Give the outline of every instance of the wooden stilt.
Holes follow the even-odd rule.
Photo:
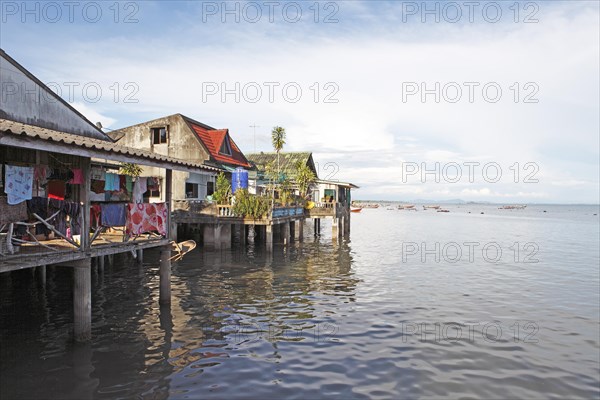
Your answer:
[[[41,285],[45,286],[46,282],[46,265],[43,265],[38,267],[39,273],[39,277]]]
[[[143,259],[144,253],[143,249],[138,249],[136,252],[136,259],[137,263],[142,264],[143,264]]]
[[[74,266],[74,289],[73,293],[74,309],[74,340],[80,342],[91,340],[91,259],[87,259],[78,261]]]
[[[171,300],[171,263],[170,259],[171,255],[171,249],[170,245],[162,248],[161,251],[160,268],[159,273],[160,277],[159,300],[159,304],[170,304]]]

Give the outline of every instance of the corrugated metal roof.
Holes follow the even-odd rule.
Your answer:
[[[280,160],[280,171],[289,176],[295,175],[296,171],[296,165],[298,162],[309,165],[315,174],[317,176],[317,172],[312,161],[312,153],[308,152],[281,152],[279,156]],[[262,152],[260,153],[251,153],[246,155],[246,158],[256,166],[260,174],[264,174],[268,164],[277,162],[277,153],[273,152]]]
[[[180,167],[217,172],[221,170],[220,169],[193,162],[157,154],[149,151],[132,148],[105,141],[47,129],[21,123],[4,119],[0,119],[0,144],[7,144],[4,135],[25,139],[21,147],[28,148],[28,139],[34,139],[56,144],[99,152],[101,158],[111,159],[111,154],[131,157],[133,162],[144,164],[144,161],[150,162],[152,161],[171,164],[175,170]],[[10,145],[15,146],[14,141]]]

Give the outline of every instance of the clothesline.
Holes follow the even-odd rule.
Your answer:
[[[41,164],[21,166],[22,163],[12,163],[0,168],[6,171],[0,175],[0,182],[4,187],[4,191],[8,196],[8,202],[11,206],[33,198],[34,191],[37,195],[60,200],[64,200],[70,197],[70,185],[80,185],[84,183],[83,171],[79,168],[72,168],[68,169],[51,167]],[[129,175],[107,172],[116,168],[100,166],[93,166],[91,172],[92,201],[131,200],[136,203],[143,203],[144,195],[148,190],[155,191],[160,191],[160,178],[154,177],[139,177],[135,178]]]

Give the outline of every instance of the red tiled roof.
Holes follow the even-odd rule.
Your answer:
[[[228,134],[228,129],[208,129],[190,122],[191,127],[195,132],[208,150],[211,156],[215,161],[226,164],[248,168],[250,167],[250,165],[246,158],[235,143]],[[219,152],[224,140],[228,135],[229,138],[232,156],[230,156]]]

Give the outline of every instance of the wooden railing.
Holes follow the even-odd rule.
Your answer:
[[[178,212],[187,212],[222,218],[234,218],[236,217],[233,212],[233,206],[229,205],[220,205],[213,203],[209,203],[205,201],[195,200],[174,200],[173,211]],[[270,219],[304,215],[304,209],[300,206],[285,206],[287,207],[275,206],[269,212],[267,218]]]

